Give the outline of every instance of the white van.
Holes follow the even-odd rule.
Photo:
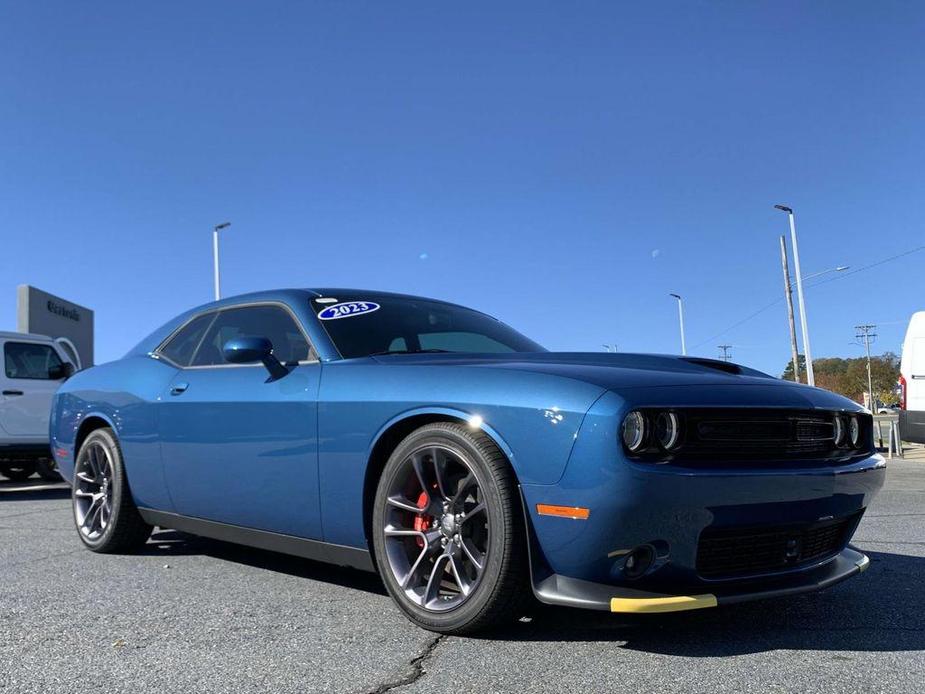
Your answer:
[[[913,314],[908,327],[903,347],[900,371],[901,401],[900,422],[900,432],[903,440],[918,443],[925,443],[925,310]]]
[[[3,367],[0,371],[0,473],[14,481],[24,480],[37,471],[46,479],[54,477],[53,468],[49,467],[50,456],[49,441],[49,420],[52,398],[56,390],[75,370],[66,350],[56,341],[46,336],[12,332],[0,332],[0,353],[3,359]]]

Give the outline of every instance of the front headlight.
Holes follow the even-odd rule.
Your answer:
[[[631,452],[637,452],[644,446],[646,430],[646,418],[641,412],[633,410],[625,418],[622,425],[622,440],[627,449]]]
[[[852,447],[857,448],[860,440],[860,424],[857,416],[852,415],[849,419],[849,438]]]
[[[836,447],[844,446],[845,441],[846,429],[843,417],[836,414],[834,418],[834,440]]]
[[[680,434],[679,420],[676,414],[672,412],[664,411],[658,414],[655,424],[655,437],[659,444],[664,450],[669,451],[673,449],[679,442]]]

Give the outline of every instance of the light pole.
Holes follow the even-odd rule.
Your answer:
[[[214,275],[214,294],[216,302],[221,298],[219,260],[219,234],[218,232],[230,226],[230,222],[224,222],[213,227],[213,253]]]
[[[801,271],[793,212],[792,208],[782,205],[775,205],[774,207],[788,214],[791,233],[791,241],[793,249],[794,265],[797,287],[798,298],[805,359],[805,366],[807,374],[807,383],[811,386],[815,385],[810,342],[808,331],[806,310],[803,292]]]
[[[782,268],[784,277],[785,299],[787,304],[791,346],[794,382],[800,383],[800,376],[798,358],[798,347],[795,326],[790,276],[787,259],[785,237],[781,234],[780,243]]]
[[[686,355],[685,333],[684,328],[683,303],[682,298],[679,294],[671,293],[670,296],[676,298],[678,303],[681,345],[681,351],[682,355]]]

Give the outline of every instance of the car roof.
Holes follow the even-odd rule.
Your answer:
[[[343,298],[347,300],[358,300],[362,298],[391,298],[426,301],[475,310],[468,307],[443,300],[428,297],[378,290],[351,288],[278,288],[228,296],[218,300],[202,304],[184,313],[187,314],[197,313],[212,309],[228,308],[238,304],[264,300],[277,300],[294,299],[297,294],[307,294],[319,297]]]
[[[348,288],[309,288],[304,291],[312,292],[319,297],[345,298],[354,300],[365,297],[397,298],[433,302],[463,308],[471,308],[440,299],[379,290]]]
[[[50,336],[30,333],[7,331],[0,331],[0,339],[24,339],[32,341],[47,342],[53,342],[54,340]]]
[[[475,309],[437,299],[377,290],[325,287],[327,288],[285,288],[265,290],[230,296],[190,308],[159,327],[136,344],[125,356],[139,355],[151,351],[191,317],[197,314],[208,311],[225,309],[241,304],[264,301],[296,302],[307,297],[327,297],[348,300],[360,300],[364,298],[371,300],[392,298],[433,302],[479,312]]]

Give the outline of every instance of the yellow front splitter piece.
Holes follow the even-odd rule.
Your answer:
[[[610,598],[610,612],[625,613],[664,613],[708,608],[717,606],[717,599],[712,593],[692,596],[671,596],[636,598]]]

